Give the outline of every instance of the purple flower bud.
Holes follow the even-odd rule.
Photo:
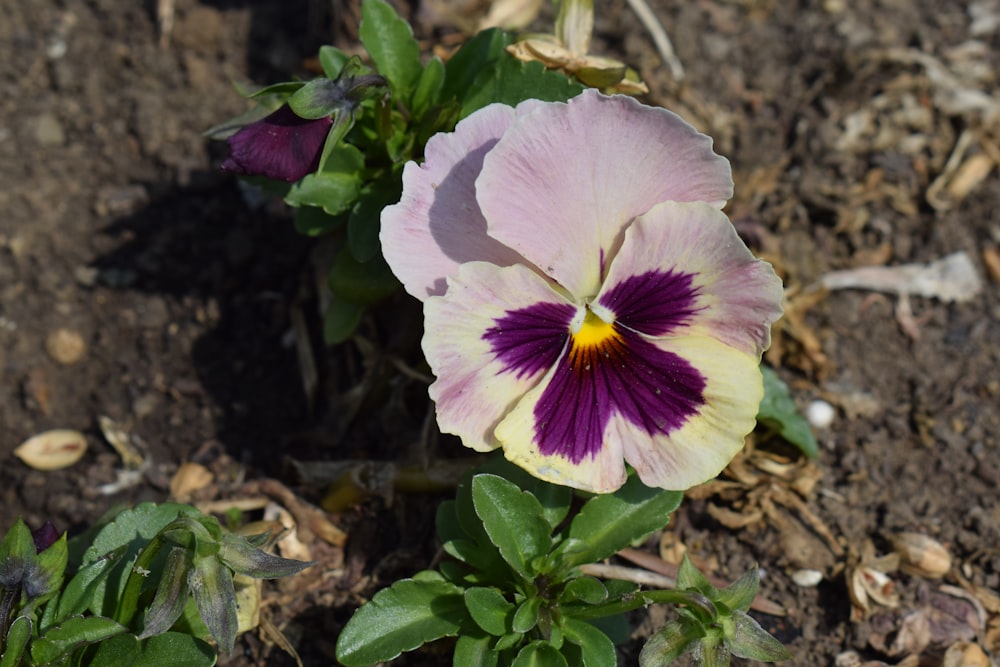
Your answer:
[[[309,120],[299,117],[286,105],[260,120],[244,127],[227,140],[232,154],[220,165],[223,170],[242,175],[256,175],[288,182],[295,182],[318,168],[324,144],[332,124],[330,116]]]
[[[61,534],[50,521],[46,521],[40,528],[32,531],[32,537],[35,545],[36,553],[40,553],[46,549],[58,540]]]

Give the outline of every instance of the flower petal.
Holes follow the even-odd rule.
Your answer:
[[[567,103],[536,104],[518,111],[516,121],[487,155],[476,185],[478,202],[488,223],[489,234],[525,257],[579,298],[596,294],[607,263],[621,241],[621,233],[633,219],[663,201],[704,201],[720,208],[733,192],[729,162],[711,151],[712,141],[666,109],[645,106],[627,96],[605,96],[589,89]]]
[[[286,104],[264,118],[242,128],[227,140],[231,154],[221,165],[221,169],[240,175],[258,175],[277,180],[292,182],[297,181],[313,171],[318,167],[323,147],[333,121],[329,116],[311,120],[300,118]]]
[[[446,277],[455,275],[460,264],[471,261],[486,261],[502,266],[524,262],[518,254],[487,235],[486,224],[476,200],[474,182],[481,169],[483,158],[514,120],[515,112],[508,106],[496,104],[481,109],[459,123],[453,133],[437,134],[427,142],[424,164],[408,163],[403,171],[403,194],[400,202],[383,210],[380,236],[384,257],[407,291],[420,300],[444,293]]]
[[[724,214],[706,204],[670,202],[658,205],[637,220],[626,232],[624,241],[612,264],[597,303],[613,312],[621,324],[650,336],[703,334],[719,340],[759,359],[770,343],[770,326],[781,314],[782,285],[769,263],[754,258]],[[685,289],[678,281],[681,276],[688,276],[689,284]],[[664,282],[663,275],[674,275],[676,280]],[[682,294],[690,294],[691,302],[682,302]],[[646,277],[640,284],[635,278]]]
[[[758,406],[763,396],[763,387],[758,356],[745,353],[711,338],[695,336],[650,342],[666,352],[675,354],[693,367],[707,382],[703,390],[704,404],[678,428],[664,435],[651,433],[621,412],[613,416],[607,430],[607,439],[610,444],[619,443],[626,461],[634,467],[643,483],[649,486],[675,490],[684,490],[714,478],[743,447],[746,435],[754,428]]]
[[[568,337],[570,322],[578,309],[550,287],[536,272],[522,265],[500,267],[484,262],[471,262],[461,266],[456,277],[449,279],[446,294],[428,298],[425,304],[425,334],[423,344],[425,356],[437,378],[428,391],[436,404],[438,422],[442,431],[460,436],[464,444],[479,451],[487,451],[498,447],[493,431],[496,425],[525,392],[534,386],[563,352]]]

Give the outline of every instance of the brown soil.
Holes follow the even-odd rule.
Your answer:
[[[1000,86],[997,79],[1000,9],[996,2],[905,0],[806,3],[715,0],[654,3],[687,72],[683,87],[675,84],[625,1],[601,2],[594,51],[615,54],[636,66],[653,90],[648,100],[674,109],[716,138],[716,149],[734,164],[737,196],[728,210],[743,232],[783,272],[791,301],[770,357],[802,406],[821,398],[838,409],[831,427],[820,430],[819,482],[808,485],[812,468],[763,447],[728,477],[738,482],[697,492],[681,506],[672,532],[649,548],[671,558],[674,540],[717,576],[732,579],[757,561],[765,570],[761,594],[788,610],[786,618],[760,617],[795,653],[794,665],[830,665],[845,650],[896,664],[911,652],[931,666],[959,639],[977,640],[997,656],[999,608],[984,590],[1000,591],[1000,374],[1000,308],[995,261],[1000,237]],[[326,38],[353,49],[357,8],[302,0],[177,0],[171,40],[161,45],[153,4],[121,0],[2,0],[0,52],[0,527],[19,517],[78,531],[116,504],[168,498],[170,481],[181,461],[200,461],[217,475],[200,498],[246,495],[258,479],[278,479],[312,504],[323,501],[323,485],[305,484],[288,460],[427,461],[465,455],[453,441],[423,436],[428,407],[423,384],[398,370],[400,360],[418,368],[419,310],[402,297],[386,305],[362,327],[363,338],[333,351],[318,346],[313,242],[295,235],[286,211],[271,201],[258,204],[217,168],[225,148],[202,137],[207,128],[247,108],[230,83],[269,83],[304,73],[303,63]],[[434,556],[433,507],[446,494],[403,495],[390,505],[375,493],[334,518],[349,534],[346,552],[318,540],[310,544],[318,573],[267,587],[265,617],[284,632],[308,666],[332,663],[334,637],[359,602],[383,585],[426,566]],[[967,252],[985,285],[980,294],[961,303],[854,290],[820,292],[816,284],[828,270],[929,262],[958,251]],[[847,582],[858,563],[892,552],[891,538],[900,531],[922,532],[943,544],[954,560],[945,579],[891,571],[897,607],[873,604],[870,617],[853,621]],[[50,428],[81,429],[91,445],[81,462],[60,472],[33,472],[10,454],[27,437]],[[152,463],[138,483],[110,495],[102,491],[123,465],[97,426],[101,415],[119,422]],[[303,387],[296,352],[295,313],[301,313],[316,356],[320,386],[310,402]],[[250,632],[226,665],[293,665],[285,654]],[[62,357],[47,341],[61,328],[80,336],[85,346],[76,360]],[[442,34],[443,15],[423,8],[418,35]],[[905,617],[929,623],[922,630],[892,646]],[[799,587],[791,576],[804,568],[823,572],[819,586]],[[423,653],[404,664],[451,664]],[[634,648],[626,647],[621,664],[634,664]],[[980,182],[974,169],[993,167]]]

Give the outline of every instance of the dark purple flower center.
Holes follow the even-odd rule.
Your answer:
[[[533,376],[554,367],[554,374],[535,406],[535,442],[543,455],[559,455],[575,463],[596,454],[603,445],[606,426],[613,415],[618,415],[650,435],[665,435],[681,427],[704,403],[705,377],[683,357],[656,347],[646,336],[662,336],[687,322],[698,309],[695,302],[698,294],[692,275],[670,271],[651,271],[622,281],[599,298],[599,304],[615,313],[615,322],[605,322],[588,309],[578,333],[570,334],[570,324],[577,308],[567,304],[542,303],[508,312],[484,335],[496,357],[504,363],[503,372],[515,372],[519,378]]]

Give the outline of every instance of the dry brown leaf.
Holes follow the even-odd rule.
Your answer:
[[[58,470],[71,466],[80,460],[86,451],[87,445],[85,437],[78,431],[66,429],[57,429],[40,433],[28,439],[16,448],[13,453],[27,465],[37,470],[46,471]]]
[[[121,458],[126,469],[132,471],[139,470],[144,467],[145,459],[135,446],[130,435],[123,424],[116,422],[110,418],[102,415],[98,419],[101,431],[108,443],[114,448]]]
[[[753,524],[757,523],[763,520],[764,514],[760,509],[751,509],[748,511],[736,511],[721,507],[712,503],[707,503],[707,513],[728,528],[733,529],[741,529]]]
[[[977,644],[969,642],[958,642],[948,648],[942,660],[942,667],[990,667],[990,661],[981,647]]]
[[[194,493],[210,485],[214,480],[214,474],[204,466],[194,462],[183,462],[170,481],[170,491],[172,498],[179,502],[188,502]]]

